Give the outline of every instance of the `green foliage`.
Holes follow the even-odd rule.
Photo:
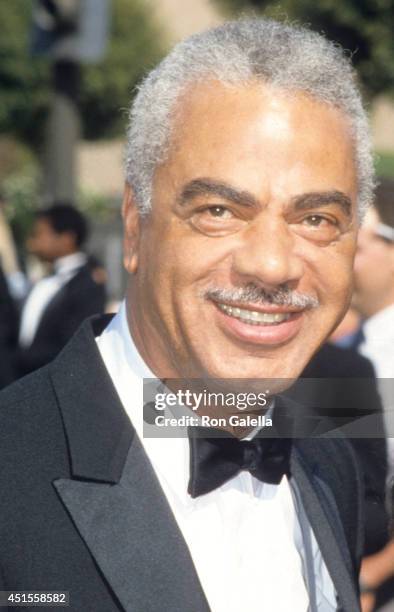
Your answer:
[[[4,180],[2,184],[2,191],[6,205],[5,212],[8,220],[14,230],[17,241],[19,245],[23,245],[25,239],[31,226],[34,212],[39,206],[39,184],[40,174],[36,165],[32,163],[25,166],[18,172],[13,173]]]
[[[45,115],[48,107],[49,93],[48,67],[44,62],[31,59],[29,55],[29,32],[31,12],[31,3],[24,0],[0,1],[0,21],[1,25],[0,48],[0,133],[9,133],[24,141],[37,144],[41,137]]]
[[[100,64],[93,66],[84,66],[82,70],[81,103],[82,123],[85,136],[93,139],[120,133],[124,125],[122,110],[129,105],[132,89],[144,71],[155,63],[161,55],[160,32],[151,21],[148,11],[140,0],[112,0],[112,16],[108,54]],[[29,55],[32,0],[0,0],[1,35],[0,40],[0,134],[8,134],[38,149],[44,138],[44,126],[50,102],[51,89],[50,84],[51,78],[50,61],[46,58],[38,59]]]
[[[394,94],[394,0],[319,0],[283,0],[279,2],[264,0],[216,0],[231,13],[235,15],[251,9],[281,20],[285,19],[296,20],[310,25],[314,30],[325,33],[330,39],[340,43],[343,47],[353,53],[353,62],[357,68],[366,93],[371,97],[381,93]]]
[[[91,221],[104,223],[113,222],[114,218],[119,218],[120,214],[121,202],[117,199],[112,198],[106,195],[91,192],[84,190],[79,193],[77,200],[79,209],[86,214]]]
[[[394,153],[381,153],[376,156],[376,170],[377,176],[394,178]]]

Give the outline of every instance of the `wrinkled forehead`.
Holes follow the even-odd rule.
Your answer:
[[[340,109],[304,91],[299,90],[285,89],[263,81],[259,79],[253,79],[240,83],[224,83],[217,80],[209,79],[187,86],[179,97],[172,112],[172,132],[175,138],[179,136],[197,120],[201,128],[207,125],[211,127],[221,123],[222,118],[228,119],[232,118],[235,123],[259,113],[276,114],[277,123],[293,120],[298,125],[300,130],[304,127],[305,115],[309,115],[309,121],[315,117],[325,115],[331,119],[330,123],[337,124],[344,137],[348,138],[353,136],[352,122],[348,116]]]
[[[302,92],[290,92],[257,82],[231,86],[212,81],[195,86],[186,91],[180,100],[174,114],[172,139],[162,169],[173,177],[173,183],[193,179],[195,175],[225,180],[233,184],[239,178],[243,183],[240,187],[249,189],[257,195],[262,192],[262,182],[278,189],[291,186],[295,193],[302,189],[340,189],[356,200],[357,177],[354,146],[349,119],[339,110]],[[163,173],[157,168],[156,177]]]
[[[278,151],[287,145],[289,154],[309,152],[324,164],[352,165],[356,171],[356,152],[351,121],[342,111],[301,91],[289,91],[258,81],[228,85],[214,80],[188,87],[179,99],[173,113],[171,134],[167,149],[166,161],[172,157],[177,157],[177,162],[184,163],[190,160],[197,161],[199,156],[207,160],[207,164],[216,163],[216,154],[237,155],[237,151],[244,150],[258,158],[265,151],[264,140]],[[244,163],[244,157],[239,154],[239,163]]]

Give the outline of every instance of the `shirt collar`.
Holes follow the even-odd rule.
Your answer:
[[[367,319],[363,324],[364,335],[368,343],[373,341],[382,342],[382,340],[388,340],[394,336],[394,304],[392,304]]]
[[[177,437],[159,437],[152,438],[144,437],[143,406],[143,379],[157,379],[141,356],[136,346],[129,329],[126,310],[126,304],[123,300],[118,312],[104,331],[96,340],[102,357],[124,407],[135,429],[154,468],[160,479],[165,480],[172,493],[189,513],[198,506],[208,503],[210,494],[193,500],[187,492],[189,477],[189,442],[184,433]],[[246,436],[243,440],[251,440],[261,428],[257,427]],[[256,482],[256,490],[262,487],[264,483]],[[224,484],[223,488],[232,487],[231,481]],[[273,400],[269,407],[269,414],[273,409]]]
[[[54,268],[55,274],[61,274],[59,275],[67,274],[86,264],[87,262],[87,255],[82,252],[77,252],[58,258],[54,263]]]

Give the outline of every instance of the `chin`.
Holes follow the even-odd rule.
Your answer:
[[[248,356],[242,358],[238,358],[231,360],[228,356],[216,363],[206,364],[204,369],[206,378],[234,380],[246,380],[253,384],[260,384],[265,381],[272,380],[272,384],[277,379],[288,379],[293,380],[299,376],[304,366],[304,360],[284,360],[279,357],[263,358],[253,358],[253,364],[247,364]],[[294,368],[294,363],[297,363],[298,367]],[[225,368],[223,361],[226,361]]]

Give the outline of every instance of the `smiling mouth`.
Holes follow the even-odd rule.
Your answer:
[[[240,320],[246,324],[258,326],[278,325],[290,319],[295,313],[262,312],[231,306],[221,303],[216,303],[219,309],[229,316]]]

